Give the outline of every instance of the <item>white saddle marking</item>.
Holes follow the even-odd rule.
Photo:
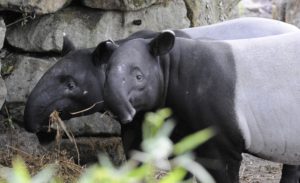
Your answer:
[[[280,162],[288,164],[300,165],[300,84],[300,33],[292,33],[284,35],[253,39],[236,41],[226,41],[232,46],[236,65],[237,78],[235,104],[235,108],[239,125],[244,137],[246,144],[246,149],[250,152],[269,160]]]

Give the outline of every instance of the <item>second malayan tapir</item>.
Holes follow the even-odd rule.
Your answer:
[[[196,151],[198,157],[221,160],[223,166],[210,170],[217,182],[238,182],[238,175],[242,152],[247,152],[268,160],[294,165],[300,165],[300,143],[298,139],[300,132],[300,51],[300,36],[299,32],[267,37],[241,40],[223,41],[214,41],[194,40],[175,37],[173,31],[166,31],[151,39],[133,39],[123,44],[114,51],[107,62],[106,79],[104,86],[104,101],[112,112],[117,115],[122,123],[130,123],[137,111],[151,110],[162,106],[171,107],[178,120],[177,125],[182,126],[191,133],[212,126],[217,129],[218,135]]]

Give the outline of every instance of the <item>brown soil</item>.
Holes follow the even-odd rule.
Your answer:
[[[247,154],[243,154],[243,158],[244,156],[242,165],[240,169],[240,182],[243,183],[279,183],[281,175],[282,164],[270,162],[270,161],[263,160]]]

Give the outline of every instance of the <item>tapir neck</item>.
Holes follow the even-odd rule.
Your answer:
[[[103,64],[99,66],[96,69],[96,75],[98,79],[96,84],[95,82],[93,86],[98,88],[98,92],[100,92],[96,95],[98,95],[99,100],[95,101],[99,104],[102,104],[100,105],[96,105],[95,108],[96,106],[95,110],[99,112],[104,112],[104,107],[103,109],[104,103],[104,95],[103,97],[104,90],[103,92],[104,87],[104,83],[106,79],[105,68],[106,70],[106,64]]]
[[[159,62],[162,69],[164,83],[165,93],[168,94],[173,87],[178,88],[183,88],[190,87],[186,84],[190,84],[194,85],[193,88],[199,85],[207,84],[209,83],[198,82],[204,80],[206,81],[214,79],[213,77],[222,77],[222,73],[230,76],[233,81],[234,79],[234,66],[233,59],[229,59],[232,57],[232,53],[230,51],[230,47],[227,43],[212,41],[199,41],[187,39],[180,38],[176,38],[175,44],[173,48],[169,53],[159,58]],[[218,71],[220,72],[219,74],[214,72]],[[227,74],[228,72],[233,74]]]
[[[98,84],[100,88],[102,93],[103,93],[103,89],[104,83],[106,79],[106,73],[105,75],[106,67],[108,65],[104,64],[101,64],[97,69],[97,74],[99,79],[99,83]]]
[[[161,96],[158,100],[158,107],[164,107],[166,104],[166,100],[168,92],[168,89],[170,77],[170,55],[168,54],[165,55],[160,57],[157,57],[158,62],[160,66],[161,72],[160,71],[161,77],[160,75],[162,88],[161,95],[159,96]]]
[[[182,115],[182,117],[188,116],[191,118],[186,120],[195,121],[195,128],[200,128],[196,125],[200,120],[203,128],[216,122],[219,116],[215,116],[213,112],[221,110],[222,116],[230,116],[226,113],[231,113],[233,109],[235,70],[234,62],[231,54],[229,45],[223,42],[207,41],[199,41],[176,38],[175,44],[172,50],[169,54],[160,57],[160,64],[163,69],[164,85],[165,95],[166,93],[165,106],[173,109],[174,113]],[[227,111],[222,111],[222,107],[228,109]],[[231,125],[225,123],[221,125]],[[229,107],[233,108],[228,110]]]

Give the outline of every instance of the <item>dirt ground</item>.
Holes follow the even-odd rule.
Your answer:
[[[282,164],[270,162],[271,161],[266,161],[244,153],[243,157],[243,161],[242,165],[240,169],[240,182],[243,183],[279,183],[281,176],[281,174]]]

